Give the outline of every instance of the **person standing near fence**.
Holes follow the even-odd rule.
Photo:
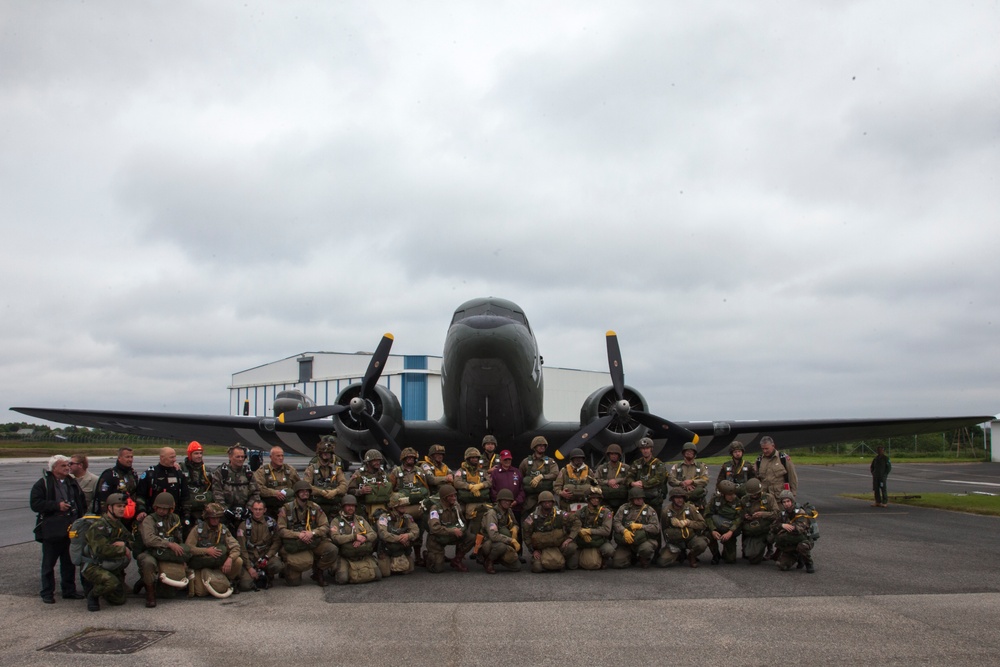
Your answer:
[[[870,471],[872,475],[874,496],[875,501],[871,507],[887,507],[887,478],[892,468],[890,458],[885,454],[883,446],[879,446],[876,451],[876,455],[872,460],[870,467]]]

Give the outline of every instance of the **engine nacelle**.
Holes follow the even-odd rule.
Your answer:
[[[365,409],[394,440],[399,441],[399,436],[402,430],[403,419],[401,406],[396,396],[383,386],[376,384],[372,390],[372,395],[365,399]],[[361,461],[366,450],[373,448],[381,450],[380,446],[369,430],[347,410],[334,417],[334,422],[340,444],[344,445],[356,455],[355,461]],[[361,396],[361,384],[353,384],[344,389],[336,398],[336,404],[350,405],[352,399]]]
[[[606,429],[594,436],[590,443],[603,452],[609,444],[618,443],[626,454],[635,449],[640,439],[647,433],[648,429],[634,419],[628,418],[624,420],[617,417],[610,422]],[[613,386],[606,386],[595,391],[584,401],[580,414],[581,424],[588,424],[599,418],[612,414],[617,414],[615,407],[618,399]],[[628,401],[632,410],[647,411],[647,401],[636,389],[626,385],[623,392],[624,399]]]

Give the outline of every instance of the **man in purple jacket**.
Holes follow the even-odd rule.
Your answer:
[[[497,494],[502,489],[509,489],[514,497],[514,503],[512,509],[519,526],[521,518],[521,512],[525,498],[525,493],[523,487],[523,481],[520,470],[512,465],[512,454],[508,449],[500,452],[499,462],[490,472],[492,484],[491,493],[491,500],[496,504]]]

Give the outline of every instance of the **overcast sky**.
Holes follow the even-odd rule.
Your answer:
[[[605,330],[619,333],[627,381],[646,396],[654,413],[673,420],[968,415],[1000,412],[1000,316],[997,303],[1000,206],[1000,7],[997,2],[452,2],[213,2],[7,2],[0,9],[0,213],[3,243],[0,357],[2,421],[22,421],[9,405],[226,414],[232,373],[304,351],[371,351],[385,331],[395,334],[394,353],[440,355],[452,311],[466,299],[493,294],[524,307],[548,366],[605,370]]]

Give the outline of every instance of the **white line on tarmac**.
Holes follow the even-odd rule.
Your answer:
[[[940,480],[941,482],[962,484],[975,485],[996,487],[1000,487],[1000,483],[982,482],[969,481],[959,480]]]

